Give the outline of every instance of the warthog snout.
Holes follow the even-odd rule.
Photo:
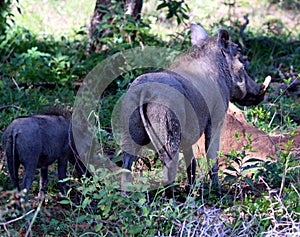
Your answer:
[[[250,79],[247,85],[247,87],[250,89],[247,89],[247,93],[243,99],[237,99],[232,101],[232,102],[236,102],[241,105],[243,106],[247,106],[256,105],[263,101],[264,97],[264,96],[271,81],[271,77],[269,76],[267,76],[263,84],[258,84],[251,80]]]

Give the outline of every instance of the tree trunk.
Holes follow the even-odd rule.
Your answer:
[[[5,0],[0,0],[0,13],[2,9],[5,2]]]
[[[97,0],[96,3],[90,25],[89,32],[89,43],[87,49],[88,52],[97,51],[101,50],[101,45],[98,39],[112,34],[112,29],[99,29],[99,24],[105,22],[109,24],[113,22],[113,15],[115,14],[115,10],[116,4],[112,4],[111,0]],[[118,6],[124,8],[124,12],[132,16],[137,20],[140,19],[143,0],[116,0],[117,4],[121,4]],[[110,17],[105,17],[106,14],[110,14]]]
[[[7,18],[6,14],[3,14],[3,11],[7,10],[4,8],[6,8],[5,5],[5,0],[0,0],[0,35],[3,35],[5,33],[5,29],[7,25],[6,23],[7,19]]]
[[[126,14],[128,14],[132,16],[136,19],[140,19],[141,17],[141,13],[143,2],[143,0],[126,0]]]

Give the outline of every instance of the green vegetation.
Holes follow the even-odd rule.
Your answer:
[[[232,32],[233,40],[243,44],[250,63],[248,70],[253,78],[260,82],[269,74],[274,78],[267,99],[260,105],[250,108],[243,108],[248,121],[269,134],[291,136],[291,140],[287,142],[276,157],[270,157],[269,161],[246,157],[246,153],[252,149],[251,135],[248,144],[239,150],[234,150],[225,158],[230,165],[222,174],[221,185],[223,194],[221,198],[209,192],[209,182],[208,175],[202,171],[197,178],[197,184],[188,195],[182,188],[186,182],[185,177],[178,177],[175,194],[176,200],[164,198],[161,190],[123,195],[116,189],[113,183],[107,181],[111,171],[103,169],[97,170],[98,176],[89,179],[68,178],[69,190],[67,197],[61,201],[57,199],[58,190],[55,178],[51,178],[48,195],[43,205],[32,198],[38,194],[38,184],[35,180],[29,195],[30,202],[26,202],[22,193],[13,191],[4,159],[0,162],[0,236],[182,236],[282,236],[300,231],[300,194],[299,144],[292,141],[300,122],[299,80],[300,62],[300,28],[299,19],[285,17],[293,12],[288,6],[293,6],[296,15],[299,8],[298,0],[278,1],[256,1],[257,5],[249,5],[248,1],[205,1],[180,4],[175,1],[149,1],[145,3],[142,22],[137,22],[129,18],[124,19],[122,9],[119,15],[114,15],[114,25],[101,24],[103,28],[112,27],[113,34],[101,39],[103,50],[96,53],[86,54],[88,39],[85,25],[94,8],[94,1],[42,1],[31,1],[13,2],[14,7],[12,11],[6,7],[0,15],[0,131],[4,130],[11,121],[18,116],[36,113],[50,106],[60,106],[72,110],[78,86],[89,72],[101,61],[119,51],[143,45],[170,47],[179,50],[185,50],[190,46],[185,27],[189,20],[200,21],[208,31],[215,33],[217,28],[224,27]],[[111,131],[110,116],[117,100],[126,91],[128,84],[137,76],[149,70],[158,70],[158,68],[145,69],[143,68],[130,71],[117,78],[102,95],[100,112],[94,117],[102,123],[98,130],[103,152],[117,154],[113,159],[118,159],[119,149],[112,138]],[[244,23],[243,15],[249,12],[249,22],[242,38],[239,31]],[[153,169],[161,169],[161,162],[144,159],[145,164],[151,163]],[[265,12],[265,17],[261,11],[261,6],[272,9],[273,13]],[[54,166],[48,174],[56,177]],[[137,36],[129,41],[133,31],[137,31]],[[9,7],[12,1],[5,1]],[[200,165],[204,159],[198,158]],[[160,11],[154,10],[159,5]],[[49,27],[44,26],[46,20]],[[59,21],[57,14],[62,16]]]

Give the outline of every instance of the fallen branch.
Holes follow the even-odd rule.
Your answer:
[[[31,232],[32,227],[36,219],[38,214],[40,211],[44,201],[44,199],[43,197],[39,204],[30,223],[29,227],[26,233],[25,237],[27,237]]]
[[[14,84],[17,88],[20,93],[21,90],[15,79],[13,77],[11,78]]]
[[[31,210],[23,215],[19,217],[6,222],[0,222],[1,227],[2,226],[5,226],[20,220],[31,214],[31,213],[35,211],[33,208],[32,210]]]
[[[15,110],[20,110],[27,113],[28,111],[18,106],[14,105],[7,105],[3,106],[0,106],[0,112],[5,109],[12,108],[17,109]]]
[[[71,82],[64,84],[52,82],[45,82],[27,83],[21,83],[17,84],[14,82],[15,83],[7,84],[6,85],[11,88],[17,87],[20,92],[20,88],[26,88],[24,89],[31,88],[35,88],[42,87],[48,89],[53,89],[56,87],[63,87],[73,85],[75,88],[75,90],[78,90],[82,84],[82,82]]]

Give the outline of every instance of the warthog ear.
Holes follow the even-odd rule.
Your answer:
[[[191,32],[191,39],[192,45],[197,45],[199,44],[208,37],[207,33],[205,32],[204,28],[197,24],[191,24],[190,28]]]
[[[221,29],[219,29],[218,34],[218,44],[219,48],[225,51],[225,52],[229,52],[230,50],[230,46],[229,44],[230,40],[230,36],[227,30]]]

